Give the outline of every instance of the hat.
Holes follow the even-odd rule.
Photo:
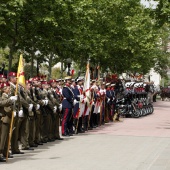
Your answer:
[[[82,81],[83,79],[84,78],[80,77],[76,79],[76,82]]]
[[[15,72],[9,72],[8,76],[11,77],[17,77],[17,73]]]
[[[31,81],[39,81],[39,77],[35,77],[31,79],[33,80]]]
[[[94,80],[93,78],[92,82],[96,82],[95,78]]]
[[[106,86],[109,86],[110,84],[111,83],[106,83]]]
[[[7,78],[5,75],[1,74],[0,73],[0,78]]]
[[[58,82],[54,79],[53,79],[49,81],[49,84],[56,82]]]
[[[31,81],[30,80],[26,80],[26,84],[31,84]]]
[[[115,84],[111,84],[111,86],[115,86]]]
[[[11,85],[7,82],[1,84],[1,88],[7,87]]]
[[[63,79],[67,80],[71,80],[72,77],[70,76],[68,76]]]
[[[47,85],[50,84],[46,81],[42,81],[41,84],[43,85]]]
[[[60,79],[56,79],[56,82],[60,82],[62,80]]]

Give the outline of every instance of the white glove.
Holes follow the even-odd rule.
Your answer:
[[[14,111],[14,117],[16,117],[16,111]]]
[[[56,113],[57,109],[56,105],[55,107],[54,105],[53,112]]]
[[[80,100],[84,98],[84,95],[80,95]]]
[[[20,117],[24,117],[23,109],[22,111],[21,109],[18,113],[19,118]]]
[[[107,103],[109,103],[110,99],[111,98],[108,98]]]
[[[62,111],[62,104],[59,105],[59,110]]]
[[[45,100],[42,100],[43,105],[45,105]]]
[[[77,105],[75,104],[79,103],[75,98],[73,104],[73,105]]]
[[[31,112],[33,108],[33,104],[29,104],[29,106],[28,111]]]
[[[15,96],[11,96],[10,99],[12,102],[16,101],[18,97],[17,95]]]
[[[46,105],[48,104],[48,100],[42,100],[45,106]]]
[[[49,104],[48,103],[48,100],[43,100],[45,101],[45,105]]]
[[[39,110],[40,106],[38,103],[36,106],[36,110]]]

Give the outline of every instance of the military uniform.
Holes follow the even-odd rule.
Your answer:
[[[62,93],[64,98],[62,102],[62,111],[63,115],[62,124],[62,134],[63,136],[67,136],[71,135],[69,131],[69,121],[72,115],[73,104],[74,100],[74,95],[72,90],[70,86],[70,84],[66,83],[66,84],[63,88]],[[69,76],[68,78],[65,79],[68,80],[69,80]],[[71,77],[70,78],[71,80]]]
[[[33,98],[32,98],[35,103],[39,104],[40,107],[36,109],[35,114],[36,112],[35,123],[35,134],[34,143],[40,145],[42,145],[43,144],[41,139],[42,135],[42,123],[41,125],[42,119],[42,112],[43,114],[42,109],[44,104],[42,100],[41,99],[40,92],[41,94],[41,89],[38,87],[32,87],[30,91],[32,95]]]
[[[7,157],[6,156],[8,147],[9,136],[9,132],[11,120],[12,114],[12,105],[14,101],[10,100],[8,94],[4,93],[3,93],[1,98],[0,101],[0,162],[2,162],[6,161],[4,157],[3,156]],[[4,82],[3,87],[9,86],[9,84],[8,86],[6,82],[5,84]],[[12,156],[8,154],[8,157],[12,157]]]
[[[52,88],[48,90],[48,96],[52,103],[55,108],[53,117],[52,122],[52,128],[51,130],[52,138],[56,139],[60,139],[59,126],[59,120],[60,122],[59,115],[59,111],[60,113],[59,108],[59,97],[56,92],[55,88],[51,87]],[[50,83],[51,84],[56,82],[55,80],[51,80]]]
[[[52,139],[50,131],[51,131],[51,126],[54,113],[53,112],[54,107],[52,103],[48,97],[48,88],[43,88],[41,92],[41,96],[44,101],[46,101],[46,104],[42,107],[44,107],[43,119],[42,124],[42,136],[43,140],[47,141],[46,142],[55,140],[53,139]],[[42,82],[42,88],[44,85],[48,85],[48,82]]]
[[[27,89],[26,90],[27,99],[26,99],[29,104],[31,108],[28,111],[28,121],[27,130],[29,134],[28,135],[28,142],[30,147],[37,147],[38,145],[34,143],[35,137],[35,124],[36,110],[38,110],[40,106],[36,106],[39,104],[36,104],[33,100],[33,95],[32,97],[30,89],[25,88]],[[31,82],[27,80],[26,83],[26,85],[31,84]]]

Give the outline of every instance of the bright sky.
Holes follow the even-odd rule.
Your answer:
[[[149,1],[145,0],[141,0],[141,3],[147,7],[152,6],[152,8],[156,8],[157,2],[155,2],[152,0]]]

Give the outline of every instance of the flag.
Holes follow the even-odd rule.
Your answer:
[[[17,83],[23,87],[25,88],[25,80],[24,65],[24,60],[22,54],[20,56],[18,68],[17,77]]]
[[[83,90],[85,93],[87,98],[90,99],[90,74],[89,61],[88,61],[86,69],[86,72],[85,77]]]

